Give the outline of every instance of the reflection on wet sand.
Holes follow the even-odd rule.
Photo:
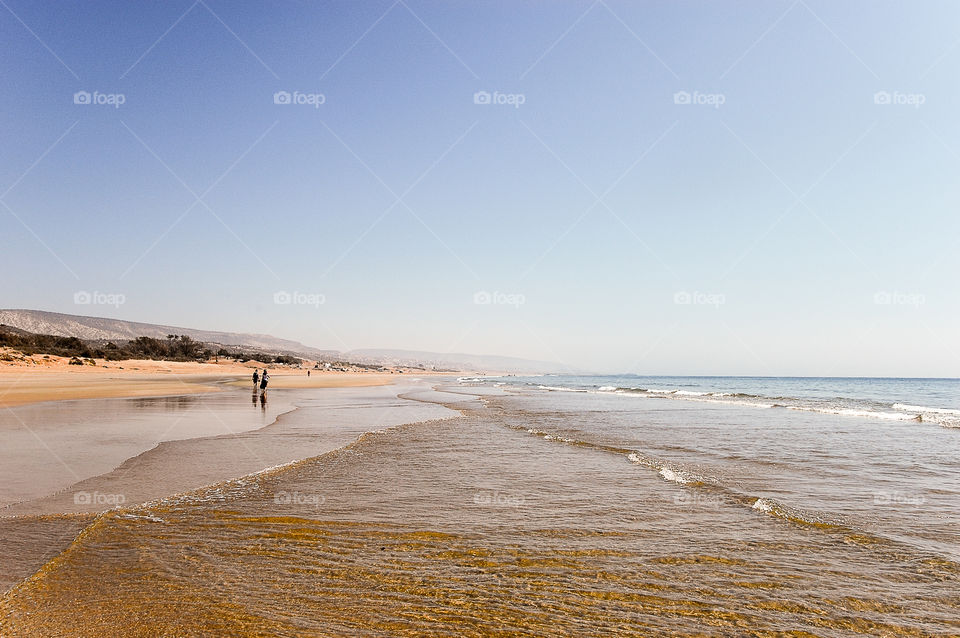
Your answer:
[[[174,412],[186,409],[196,405],[198,397],[191,395],[184,395],[180,396],[156,397],[150,397],[129,399],[131,405],[135,408],[145,410]]]
[[[238,392],[229,392],[181,397],[141,399],[95,399],[31,404],[0,411],[0,508],[17,502],[39,498],[64,489],[79,481],[111,471],[126,461],[165,442],[235,434],[264,427],[282,413],[293,409],[294,405],[279,398],[261,413],[252,413],[237,399],[243,396]]]
[[[167,441],[126,460],[110,471],[78,481],[63,490],[40,498],[25,499],[0,511],[0,554],[23,558],[7,562],[0,572],[1,586],[25,577],[66,546],[78,532],[74,522],[89,512],[101,512],[119,505],[130,506],[315,455],[349,444],[368,429],[454,414],[438,406],[399,401],[389,387],[363,389],[340,388],[317,391],[278,391],[275,406],[254,396],[256,420],[264,426],[252,431],[235,430],[217,436]],[[98,402],[104,414],[114,414],[117,423],[103,422],[103,431],[113,432],[129,422],[130,410],[144,410],[144,404],[130,404],[124,412],[109,400],[83,402],[84,414],[95,414]],[[238,414],[236,407],[222,402],[223,395],[216,395],[219,410],[213,405],[190,417],[218,420],[223,428]],[[47,529],[59,528],[57,535],[44,533],[32,536],[25,531],[42,516]],[[153,403],[164,413],[197,403],[160,401]],[[38,457],[30,467],[32,474],[42,474],[50,466]],[[271,423],[278,410],[302,406],[300,410],[287,412]],[[235,403],[243,394],[230,392]],[[194,397],[201,405],[208,397]]]

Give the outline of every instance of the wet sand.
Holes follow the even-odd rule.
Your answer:
[[[0,408],[47,401],[117,397],[135,397],[168,396],[215,392],[219,389],[213,385],[226,377],[220,375],[179,375],[175,376],[129,375],[98,371],[94,373],[26,372],[11,373],[9,369],[0,374]]]
[[[324,388],[364,387],[387,385],[396,382],[401,382],[407,377],[414,377],[414,375],[396,375],[371,373],[367,374],[362,374],[327,372],[312,373],[309,377],[302,371],[298,371],[294,374],[276,373],[269,371],[269,389]],[[252,387],[252,379],[247,378],[240,380],[232,380],[226,384],[235,387]]]
[[[269,389],[267,401],[261,401],[261,395],[229,387],[217,394],[144,399],[99,399],[42,403],[0,411],[0,487],[0,554],[7,557],[0,572],[0,584],[4,589],[27,576],[69,545],[77,533],[103,512],[119,506],[128,507],[221,482],[327,452],[349,444],[368,431],[397,424],[457,415],[443,407],[398,399],[397,393],[430,387],[411,380],[398,386],[310,389]]]

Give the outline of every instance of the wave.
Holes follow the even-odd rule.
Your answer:
[[[673,502],[681,506],[740,507],[752,510],[759,515],[768,515],[781,521],[830,534],[837,534],[844,542],[867,545],[876,550],[884,548],[901,556],[906,552],[915,552],[916,548],[900,539],[865,529],[838,512],[804,509],[780,501],[769,496],[741,491],[734,485],[727,484],[721,477],[702,474],[699,470],[684,467],[673,461],[667,462],[637,449],[628,449],[598,442],[567,438],[543,429],[507,424],[508,428],[527,432],[548,441],[570,444],[616,454],[633,464],[655,472],[664,480],[676,484],[679,491]],[[921,552],[918,556],[929,557],[928,552]],[[950,565],[960,564],[948,559]]]
[[[781,407],[776,404],[745,400],[728,399],[721,399],[702,397],[678,397],[683,400],[710,403],[714,403],[728,405],[734,405],[755,408],[767,409],[775,407]]]
[[[880,411],[863,409],[817,406],[791,405],[785,405],[781,407],[792,410],[816,412],[826,414],[834,414],[844,416],[854,416],[875,418],[900,421],[913,420],[920,421],[919,415],[912,414]]]
[[[763,409],[780,408],[851,417],[872,418],[884,420],[930,422],[946,427],[960,428],[960,409],[936,408],[898,403],[891,404],[894,411],[880,409],[870,406],[856,405],[855,401],[847,401],[848,405],[825,404],[794,397],[772,397],[742,392],[714,392],[664,388],[629,387],[605,385],[592,390],[539,385],[538,388],[554,391],[582,392],[600,394],[706,402]]]
[[[701,486],[705,484],[703,477],[697,475],[691,472],[646,456],[636,451],[627,454],[628,460],[637,465],[641,465],[657,471],[660,476],[665,480],[682,485],[693,486]]]
[[[947,428],[960,428],[960,410],[956,409],[932,407],[899,403],[894,403],[891,407],[896,410],[903,411],[907,413],[916,413],[914,417],[923,422],[929,422],[937,424]]]
[[[960,416],[960,410],[956,409],[939,408],[913,405],[898,403],[894,403],[891,407],[897,410],[914,411],[914,412],[940,414],[953,415]]]
[[[525,430],[529,433],[540,437],[548,441],[557,441],[563,443],[588,445],[586,442],[571,438],[553,434],[543,430],[535,429],[530,429]]]
[[[660,476],[666,480],[680,484],[685,485],[697,482],[696,479],[690,476],[682,471],[671,468],[667,466],[663,466],[659,472]]]

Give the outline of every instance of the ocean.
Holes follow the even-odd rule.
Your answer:
[[[960,381],[931,379],[782,379],[726,377],[547,377],[430,378],[389,388],[274,392],[290,409],[256,430],[184,440],[149,450],[125,464],[126,472],[84,477],[84,493],[128,495],[123,506],[86,509],[61,494],[22,500],[0,512],[5,555],[22,555],[0,604],[0,636],[323,636],[342,635],[937,636],[960,635],[960,428]],[[162,474],[228,477],[226,458],[244,459],[233,476],[185,490],[156,483]],[[205,458],[217,463],[217,472],[197,472]],[[240,391],[210,401],[248,401]]]

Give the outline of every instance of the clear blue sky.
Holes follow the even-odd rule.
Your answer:
[[[499,354],[558,361],[591,370],[637,373],[960,376],[960,336],[957,331],[960,211],[960,5],[955,2],[495,2],[108,2],[2,2],[0,24],[3,107],[0,113],[1,306],[42,309],[202,328],[269,333],[329,348],[385,347]],[[274,103],[279,92],[323,95],[323,105]],[[74,104],[78,90],[107,101],[120,94],[124,104]],[[476,104],[474,94],[483,91],[520,104]],[[100,293],[88,304],[75,302],[76,293]],[[281,292],[300,293],[288,304],[274,302]],[[486,291],[491,304],[474,303]]]

